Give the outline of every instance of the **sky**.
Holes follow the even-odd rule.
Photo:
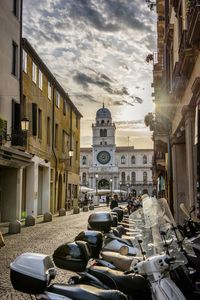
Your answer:
[[[83,116],[81,120],[81,147],[90,147],[92,143],[92,130],[91,125],[95,122],[96,112],[104,104],[111,112],[113,121],[116,125],[116,146],[129,146],[137,148],[152,148],[151,133],[144,123],[144,116],[149,112],[155,111],[152,100],[152,63],[146,63],[146,56],[156,50],[156,14],[148,9],[145,0],[28,0],[24,0],[23,27],[23,36],[26,37],[61,85],[69,95],[71,99]]]

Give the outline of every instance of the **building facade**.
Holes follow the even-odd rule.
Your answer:
[[[21,218],[21,205],[23,178],[23,169],[31,163],[31,155],[25,152],[26,136],[21,129],[21,121],[23,117],[21,113],[21,109],[20,105],[22,93],[21,78],[22,74],[21,69],[21,44],[22,22],[22,1],[6,0],[0,2],[0,70],[0,222],[16,220]]]
[[[96,189],[110,189],[111,191],[124,190],[128,193],[133,193],[135,196],[147,192],[152,195],[154,188],[152,182],[152,170],[151,172],[153,150],[149,149],[134,149],[134,147],[127,146],[121,147],[117,147],[115,143],[115,137],[116,127],[112,120],[111,112],[103,106],[103,107],[97,111],[95,123],[92,124],[93,138],[92,148],[81,148],[80,159],[80,171],[81,185]]]
[[[80,122],[81,114],[74,105],[67,94],[35,51],[27,40],[23,38],[22,42],[23,48],[23,90],[22,109],[25,115],[30,121],[30,129],[28,134],[26,151],[32,155],[32,162],[24,171],[24,178],[25,182],[23,194],[23,209],[29,214],[39,215],[49,211],[53,213],[57,211],[61,208],[70,209],[78,203],[79,170],[80,158]],[[69,158],[69,152],[73,149],[73,156]]]
[[[157,25],[158,37],[156,59],[153,60],[154,66],[153,72],[154,76],[155,102],[156,106],[155,117],[153,121],[154,141],[154,147],[155,153],[161,153],[161,159],[155,156],[154,167],[154,176],[158,178],[162,175],[165,181],[165,195],[168,199],[177,222],[183,222],[184,216],[180,210],[180,203],[184,202],[188,209],[195,204],[196,212],[199,215],[200,197],[199,189],[200,167],[200,143],[199,139],[200,131],[199,112],[200,90],[200,53],[199,49],[200,35],[200,0],[189,1],[182,0],[166,1],[162,0],[157,2],[157,7],[158,21]]]

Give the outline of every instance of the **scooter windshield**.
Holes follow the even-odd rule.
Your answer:
[[[130,228],[137,244],[137,246],[141,251],[141,256],[143,251],[147,257],[158,254],[163,254],[167,252],[170,256],[175,256],[177,261],[178,259],[181,264],[187,263],[187,259],[182,254],[178,245],[177,238],[179,242],[182,238],[176,229],[175,230],[176,225],[175,221],[172,215],[166,199],[162,198],[161,199],[157,199],[153,197],[146,196],[142,202],[143,207],[135,211],[131,214],[129,218],[130,224]],[[191,253],[192,249],[186,250]],[[185,247],[188,248],[186,244]]]

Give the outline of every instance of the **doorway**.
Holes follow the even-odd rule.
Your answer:
[[[43,193],[43,168],[40,166],[39,165],[38,172],[38,203],[37,214],[40,215],[42,214],[42,209]]]

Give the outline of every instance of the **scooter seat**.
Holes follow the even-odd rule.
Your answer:
[[[127,274],[127,275],[120,271],[114,270],[112,270],[106,267],[98,266],[93,266],[88,269],[89,273],[100,280],[101,282],[110,287],[111,286],[124,293],[124,294],[131,295],[135,296],[137,300],[136,294],[137,295],[142,296],[146,295],[151,294],[150,288],[147,281],[143,276],[135,274]],[[145,298],[140,298],[142,299],[146,298],[144,297]]]
[[[75,285],[57,284],[53,284],[49,287],[48,287],[47,291],[53,293],[68,297],[74,300],[111,300],[109,299],[116,300],[127,300],[127,298],[122,292],[115,290],[106,290],[87,285]]]
[[[129,256],[122,255],[116,252],[108,251],[102,251],[101,254],[102,258],[107,261],[114,265],[115,267],[121,271],[125,271],[129,270],[131,265],[133,261],[138,262],[138,258],[137,257]]]

